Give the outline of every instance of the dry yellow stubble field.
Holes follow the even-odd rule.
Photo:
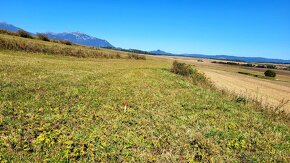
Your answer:
[[[181,60],[188,63],[194,64],[201,72],[205,73],[207,77],[211,79],[217,88],[237,95],[245,97],[249,99],[256,100],[260,102],[265,106],[270,107],[274,109],[284,110],[288,113],[290,113],[290,71],[282,70],[275,70],[277,74],[276,78],[272,80],[268,79],[263,79],[255,77],[237,73],[240,72],[245,72],[257,75],[262,75],[268,69],[256,68],[252,68],[232,65],[228,65],[211,63],[216,60],[206,59],[202,59],[203,62],[199,62],[200,59],[184,57],[169,57],[170,59],[175,60]]]

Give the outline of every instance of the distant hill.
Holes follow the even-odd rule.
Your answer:
[[[174,54],[160,50],[156,50],[158,51],[150,51],[151,54],[159,55],[174,56],[178,56],[191,57],[198,58],[215,59],[226,60],[237,61],[250,62],[254,62],[263,63],[261,62],[268,63],[283,63],[290,64],[290,60],[276,59],[269,58],[257,57],[240,57],[236,56],[222,55],[214,55],[196,54]]]
[[[50,38],[54,39],[63,40],[67,40],[75,43],[89,46],[100,47],[115,47],[108,42],[108,41],[96,38],[97,37],[90,36],[86,34],[78,32],[66,32],[60,33],[46,32],[48,33],[43,33],[45,34]]]
[[[15,32],[19,30],[21,30],[21,28],[15,26],[4,22],[0,22],[0,29],[9,30],[7,31]]]
[[[108,42],[108,41],[96,38],[97,37],[90,36],[86,34],[78,32],[70,32],[72,33],[66,32],[60,33],[59,33],[48,32],[43,34],[46,34],[49,38],[54,39],[63,40],[67,40],[77,44],[85,45],[89,46],[100,47],[115,47]],[[22,29],[13,25],[4,22],[0,22],[0,29],[9,30],[7,31],[15,32]],[[35,35],[36,34],[30,33],[33,35]]]
[[[252,62],[258,62],[263,63],[261,62],[268,63],[290,63],[290,60],[276,59],[269,58],[257,57],[242,57],[236,56],[220,55],[211,55],[195,54],[183,54],[181,55],[191,57],[204,58],[213,59],[230,60],[235,61]]]
[[[159,55],[171,55],[173,54],[157,49],[159,50],[151,51],[148,53]]]
[[[226,60],[238,61],[251,62],[255,62],[276,63],[289,63],[290,65],[290,60],[276,59],[267,58],[259,57],[240,57],[236,56],[220,55],[216,55],[194,54],[174,54],[160,50],[150,51],[146,53],[146,52],[139,50],[130,49],[125,51],[134,52],[157,55],[176,56],[196,57],[197,58],[219,59]],[[97,38],[83,33],[77,32],[68,32],[58,33],[49,32],[45,33],[49,38],[61,40],[67,40],[77,44],[85,45],[89,46],[100,47],[113,48],[115,47],[108,42],[108,41]],[[0,29],[4,29],[10,31],[15,32],[21,29],[23,29],[4,22],[0,22]],[[30,34],[34,35],[33,33]]]

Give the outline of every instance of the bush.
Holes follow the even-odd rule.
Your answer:
[[[47,35],[39,33],[37,35],[38,39],[45,41],[50,41]]]
[[[265,66],[269,69],[277,69],[276,65],[267,65]]]
[[[227,62],[224,64],[233,65],[239,65],[239,63],[233,62]]]
[[[235,65],[239,65],[239,63],[233,62],[226,62],[216,61],[211,62],[213,63],[222,64]]]
[[[276,72],[272,70],[269,70],[265,71],[264,75],[267,77],[275,77],[276,76]]]
[[[236,98],[236,102],[239,103],[246,103],[247,101],[248,100],[244,97],[240,96]]]
[[[73,43],[67,40],[60,40],[61,43],[67,45],[72,45]]]
[[[0,29],[0,34],[5,34],[9,35],[18,36],[16,33],[2,29]]]
[[[185,76],[189,76],[193,74],[193,71],[192,66],[184,63],[180,63],[176,61],[174,61],[171,69],[171,73],[172,71],[173,73]]]
[[[29,32],[22,30],[18,30],[16,33],[21,37],[28,38],[33,38]]]
[[[260,64],[255,67],[259,68],[266,68],[266,65],[262,65]]]
[[[130,54],[132,53],[128,54],[128,58],[131,59],[142,60],[146,60],[146,57],[144,55]]]
[[[208,88],[212,88],[213,86],[211,82],[203,73],[199,73],[197,70],[192,67],[193,66],[188,64],[182,63],[180,63],[176,61],[174,61],[172,66],[171,71],[172,72],[176,74],[189,77],[189,78],[194,84],[202,86]]]
[[[250,67],[254,67],[256,65],[249,63],[244,63],[246,64],[241,64],[241,66]]]

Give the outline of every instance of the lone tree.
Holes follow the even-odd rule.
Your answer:
[[[266,77],[276,77],[276,72],[272,70],[266,70],[264,74]]]

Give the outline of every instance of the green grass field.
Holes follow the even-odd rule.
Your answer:
[[[290,132],[289,121],[277,115],[266,114],[255,109],[252,104],[240,103],[233,99],[211,89],[202,87],[183,77],[169,72],[172,63],[151,58],[144,60],[95,58],[81,58],[58,55],[50,55],[39,53],[29,53],[21,51],[0,50],[0,160],[6,162],[79,161],[128,162],[132,161],[137,162],[163,162],[226,161],[251,162],[290,161]],[[124,103],[128,99],[128,109],[124,111]]]

